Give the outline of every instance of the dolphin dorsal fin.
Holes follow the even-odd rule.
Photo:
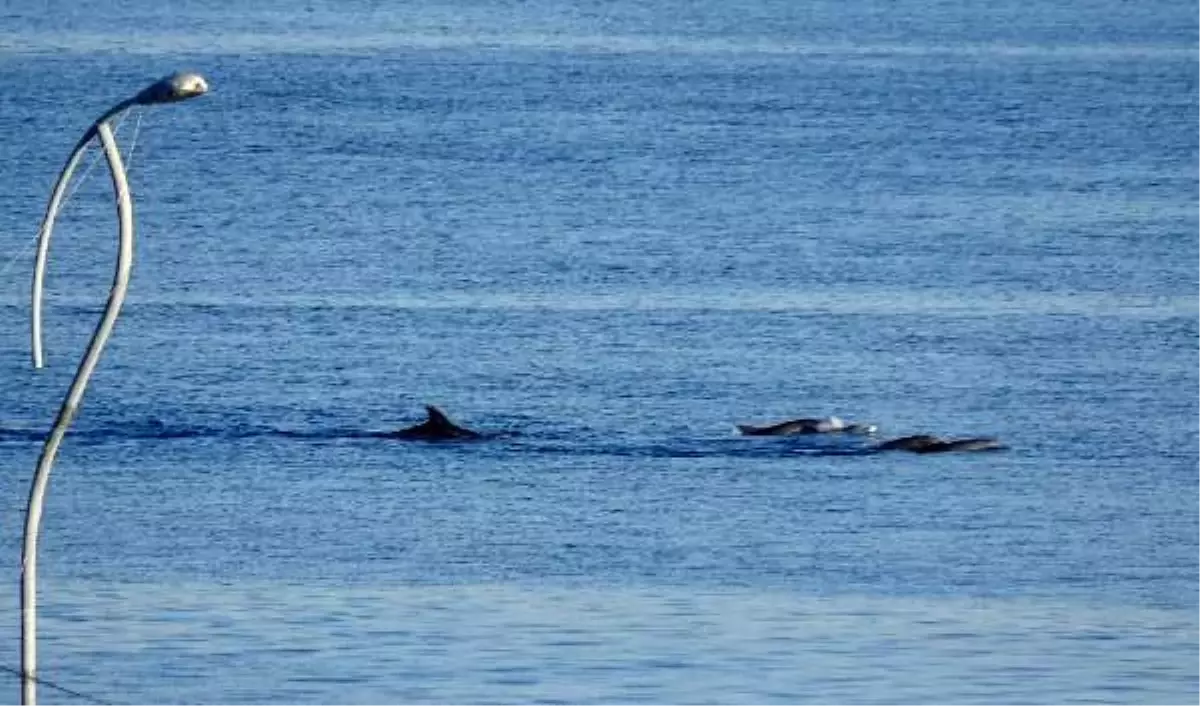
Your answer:
[[[442,427],[453,425],[445,414],[435,406],[431,405],[426,405],[426,409],[428,417],[427,423]]]

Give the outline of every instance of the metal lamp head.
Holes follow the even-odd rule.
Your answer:
[[[177,102],[205,94],[208,90],[208,84],[202,76],[196,73],[188,72],[179,72],[166,77],[156,82],[140,92],[132,100],[133,104],[144,105]]]

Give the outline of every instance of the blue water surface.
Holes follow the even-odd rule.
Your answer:
[[[28,321],[33,238],[56,174],[81,132],[110,105],[176,68],[204,72],[211,96],[129,114],[118,130],[130,164],[139,237],[130,298],[52,475],[40,555],[39,664],[44,702],[158,703],[1196,703],[1198,647],[1198,78],[1195,2],[867,2],[446,2],[399,8],[371,2],[134,2],[12,4],[0,10],[0,477],[0,546],[11,592],[0,617],[0,668],[18,667],[20,538],[32,467],[112,282],[115,223],[104,164],[89,170],[54,231],[47,285],[47,368],[29,366]],[[862,453],[863,440],[739,438],[733,424],[835,414],[880,425],[882,435],[999,436],[1008,450],[975,454]],[[370,434],[419,422],[428,402],[492,439],[458,444],[407,443]],[[0,673],[0,700],[20,697],[12,671]]]

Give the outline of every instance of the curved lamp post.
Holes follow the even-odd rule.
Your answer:
[[[177,73],[153,84],[132,97],[117,103],[92,124],[76,145],[63,168],[52,190],[52,195],[39,231],[37,252],[32,289],[32,315],[31,346],[34,368],[43,367],[42,336],[42,294],[46,261],[51,233],[69,181],[84,153],[87,145],[114,118],[118,117],[132,107],[182,101],[206,93],[208,88],[205,78],[193,73]],[[118,171],[113,160],[106,147],[106,155],[114,174]]]
[[[73,150],[56,183],[40,231],[33,286],[33,355],[35,368],[42,365],[41,336],[41,293],[50,234],[67,185],[88,142],[98,136],[111,171],[119,224],[119,244],[115,276],[104,313],[95,331],[45,443],[34,474],[26,515],[22,556],[21,604],[21,644],[22,704],[36,704],[36,574],[37,542],[49,474],[60,444],[77,411],[89,378],[95,367],[124,301],[132,265],[133,231],[132,200],[121,156],[109,121],[132,106],[176,102],[204,94],[208,89],[206,81],[199,74],[179,73],[158,81],[131,98],[118,103],[90,126]]]

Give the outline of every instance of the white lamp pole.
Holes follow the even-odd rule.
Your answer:
[[[48,207],[39,231],[37,252],[32,289],[32,313],[31,346],[34,368],[43,367],[42,336],[42,294],[46,262],[50,238],[61,203],[72,175],[83,155],[87,145],[99,132],[100,127],[134,106],[176,102],[204,94],[208,89],[205,78],[193,73],[178,73],[156,82],[133,97],[117,103],[92,124],[73,149],[54,186]],[[113,163],[110,157],[109,164],[112,169]]]
[[[49,474],[60,444],[77,411],[87,384],[114,325],[126,295],[132,263],[134,227],[131,196],[123,163],[109,121],[132,106],[180,101],[207,93],[207,83],[199,74],[181,73],[159,80],[132,98],[119,103],[108,111],[89,128],[74,149],[53,189],[51,200],[41,227],[33,287],[33,354],[35,367],[41,367],[41,291],[50,234],[66,187],[86,145],[94,136],[98,136],[111,171],[119,224],[119,244],[116,271],[106,307],[73,380],[44,446],[36,468],[27,507],[22,556],[21,609],[21,642],[22,704],[36,704],[36,575],[37,543]]]

